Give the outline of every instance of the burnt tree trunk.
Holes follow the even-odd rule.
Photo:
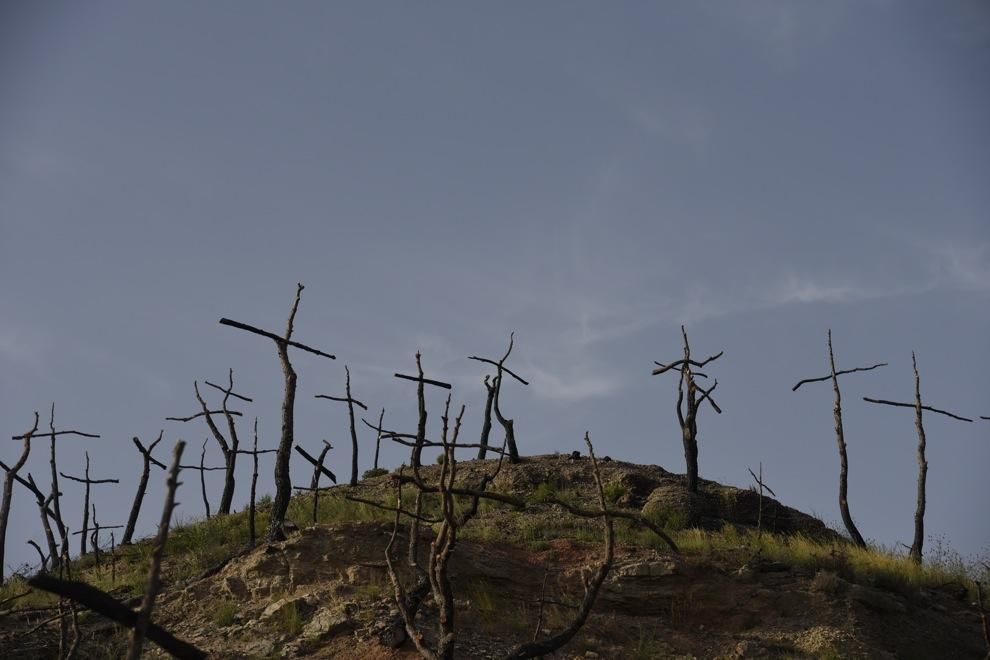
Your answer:
[[[21,455],[11,468],[6,470],[4,478],[2,500],[0,500],[0,585],[4,580],[4,568],[5,542],[15,478],[19,470],[23,467],[27,460],[30,452],[30,439],[37,430],[39,414],[35,413],[35,420],[33,428],[28,432],[23,440],[23,447]]]
[[[154,442],[145,448],[137,437],[131,438],[141,454],[143,462],[142,471],[134,501],[126,524],[124,533],[120,545],[130,545],[146,491],[150,472],[150,465],[153,463],[162,469],[167,467],[152,457],[151,453],[163,437],[163,430]]]
[[[912,351],[912,360],[915,383],[915,423],[918,435],[917,459],[919,468],[917,484],[917,494],[916,509],[914,517],[914,537],[909,556],[915,562],[920,564],[922,560],[924,537],[924,519],[926,504],[926,479],[928,466],[925,454],[926,446],[926,439],[922,417],[922,405],[920,391],[920,379],[915,355]]]
[[[421,454],[426,434],[427,416],[427,412],[425,404],[424,379],[424,375],[421,363],[421,354],[417,350],[416,357],[417,367],[419,380],[417,388],[418,420],[416,439],[416,444],[411,453],[411,466],[416,471],[421,465]]]
[[[487,397],[484,412],[483,422],[479,444],[481,445],[478,451],[477,458],[481,460],[485,459],[488,448],[489,437],[492,427],[492,414],[495,391],[495,386],[489,383],[489,377],[487,374],[484,379],[484,384],[487,391]]]
[[[256,513],[256,488],[258,473],[258,447],[257,416],[254,421],[254,436],[252,458],[253,471],[250,489],[249,512],[249,534],[251,547],[255,546],[256,538],[256,525],[255,521]]]
[[[278,346],[278,353],[284,377],[284,396],[281,411],[281,435],[276,454],[274,476],[276,487],[276,493],[273,500],[267,535],[269,541],[285,540],[283,525],[291,494],[291,485],[289,469],[289,460],[294,437],[294,403],[296,391],[297,375],[289,359],[288,346],[281,342]]]
[[[240,322],[222,318],[219,323],[272,339],[275,343],[284,378],[284,394],[281,412],[281,434],[276,456],[274,475],[276,490],[272,505],[267,534],[267,539],[272,542],[286,539],[283,527],[292,491],[289,462],[294,436],[294,409],[297,375],[289,359],[288,350],[289,346],[334,360],[334,356],[292,340],[294,321],[304,286],[299,282],[294,302],[289,315],[285,333],[281,336]]]
[[[848,461],[842,420],[841,393],[839,388],[832,344],[831,331],[828,330],[828,344],[831,378],[834,394],[834,403],[833,412],[837,444],[840,458],[839,501],[840,514],[847,531],[856,545],[862,548],[866,548],[866,542],[853,521],[848,504]]]
[[[681,329],[683,341],[683,357],[669,364],[655,362],[657,368],[652,371],[652,375],[659,375],[671,370],[679,371],[678,396],[675,408],[679,425],[682,433],[682,442],[686,466],[686,487],[689,492],[698,493],[699,477],[697,431],[697,414],[701,404],[706,400],[719,415],[721,410],[710,394],[717,386],[718,380],[707,390],[697,384],[696,377],[706,378],[705,374],[693,371],[695,367],[701,368],[722,356],[723,351],[699,362],[692,359],[689,341],[685,328],[682,324]]]

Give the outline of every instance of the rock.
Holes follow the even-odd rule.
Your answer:
[[[312,597],[285,597],[267,606],[260,616],[261,621],[284,615],[283,614],[289,609],[294,607],[297,613],[300,618],[306,618],[312,613],[316,606],[316,599]]]
[[[250,593],[244,580],[236,576],[228,576],[224,578],[222,583],[224,590],[237,600],[245,600],[250,597]]]
[[[859,585],[853,585],[848,592],[851,599],[861,603],[875,610],[890,613],[907,613],[907,607],[901,601],[891,594],[875,589],[870,588]]]
[[[333,609],[322,609],[318,611],[302,630],[302,636],[309,640],[318,641],[347,632],[352,631],[355,627],[354,621],[345,609],[337,608]]]
[[[615,571],[618,577],[658,577],[674,575],[679,573],[676,563],[672,560],[663,560],[643,561],[637,561],[618,566]]]

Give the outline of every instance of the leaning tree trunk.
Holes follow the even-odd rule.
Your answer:
[[[848,492],[848,465],[846,445],[844,438],[841,404],[841,395],[838,383],[831,340],[831,332],[829,331],[828,342],[831,377],[834,393],[834,406],[833,411],[836,436],[840,460],[839,495],[839,506],[841,515],[845,528],[856,545],[862,548],[866,548],[866,543],[855,524],[850,513],[847,496]]]
[[[917,457],[919,468],[919,472],[917,484],[917,497],[916,510],[914,518],[915,525],[914,538],[910,552],[910,558],[916,563],[921,564],[924,538],[924,519],[926,504],[926,487],[927,463],[925,455],[926,439],[922,418],[922,405],[920,391],[920,379],[914,354],[912,354],[912,359],[915,377],[915,420],[919,441],[917,451]]]
[[[2,501],[0,501],[0,584],[4,583],[3,579],[5,547],[5,541],[13,492],[13,486],[18,471],[23,467],[27,460],[30,452],[30,438],[37,429],[38,417],[36,412],[34,427],[23,440],[24,443],[22,453],[18,460],[5,474],[3,485]]]

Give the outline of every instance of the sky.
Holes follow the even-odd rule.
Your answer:
[[[243,439],[256,415],[264,448],[277,445],[283,381],[273,342],[217,324],[224,316],[282,333],[298,281],[305,284],[294,338],[339,357],[335,362],[297,351],[296,443],[313,452],[330,439],[329,467],[346,479],[351,464],[346,407],[313,396],[343,394],[345,364],[351,369],[353,394],[395,430],[415,429],[415,386],[391,375],[414,372],[419,350],[427,376],[454,383],[454,404],[466,404],[464,437],[476,437],[482,422],[485,368],[468,355],[499,356],[516,333],[509,365],[532,384],[506,383],[502,404],[526,455],[580,449],[586,429],[602,455],[684,471],[672,376],[651,377],[652,363],[680,357],[680,324],[686,324],[696,355],[726,352],[711,368],[722,413],[699,415],[700,476],[745,487],[758,464],[780,500],[840,526],[831,388],[825,382],[790,391],[797,380],[827,374],[826,331],[831,327],[839,369],[887,361],[888,367],[842,379],[851,511],[863,536],[901,551],[913,534],[917,442],[912,411],[864,403],[862,396],[911,401],[911,351],[917,352],[924,403],[969,417],[990,414],[990,11],[987,2],[756,2],[611,3],[5,2],[0,9],[0,415],[6,435],[23,433],[56,402],[56,427],[99,433],[102,438],[58,441],[61,470],[79,475],[88,450],[94,478],[120,478],[121,486],[93,488],[101,525],[125,523],[141,463],[130,437],[151,441],[163,428],[162,461],[181,437],[192,461],[209,433],[204,423],[165,422],[197,411],[193,380],[221,382],[233,367],[236,389],[255,400],[241,405]],[[928,415],[928,549],[938,540],[966,556],[990,554],[990,424]],[[25,539],[42,539],[34,498],[17,486],[6,555],[10,568],[37,560]],[[151,535],[159,515],[164,475],[154,472],[138,532]],[[197,476],[185,474],[177,519],[203,516]],[[72,529],[80,527],[82,486],[65,482],[63,510]],[[47,488],[47,441],[40,441],[25,467]],[[241,458],[235,509],[246,504],[251,462]],[[437,435],[443,393],[429,392],[430,435]],[[375,436],[361,428],[360,468],[370,468]],[[382,447],[382,465],[394,468],[409,456],[398,447]],[[308,485],[310,468],[293,455],[293,481]],[[272,492],[271,461],[264,459],[259,491]],[[208,480],[214,508],[221,494],[221,474]],[[6,441],[0,459],[13,462],[21,445]],[[206,463],[222,464],[211,439]]]

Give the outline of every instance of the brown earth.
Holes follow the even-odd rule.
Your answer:
[[[743,546],[731,550],[679,555],[647,547],[619,545],[614,565],[586,626],[555,658],[983,658],[986,653],[976,612],[953,588],[903,593],[849,583],[836,575],[764,560]],[[384,659],[419,657],[409,643],[394,649],[382,643],[381,634],[395,613],[383,552],[393,528],[390,523],[346,521],[327,525],[304,526],[282,543],[261,546],[235,557],[211,575],[166,589],[156,606],[155,621],[218,658],[299,658]],[[461,540],[450,565],[456,601],[457,657],[471,659],[499,658],[516,643],[533,638],[545,575],[547,587],[542,599],[560,604],[545,607],[543,635],[562,629],[582,595],[582,575],[601,558],[601,546],[593,540],[558,538],[543,544],[519,543],[519,526],[529,516],[568,517],[555,506],[535,505],[532,512],[512,515],[499,507],[485,512],[470,524],[488,524],[498,531],[484,540]],[[758,494],[705,481],[698,496],[686,497],[681,478],[660,468],[610,461],[602,464],[604,482],[613,486],[617,506],[682,517],[704,527],[755,525],[760,505]],[[592,475],[587,461],[546,456],[529,458],[524,465],[507,467],[493,486],[497,491],[524,495],[548,487],[579,500],[590,499]],[[817,520],[764,497],[762,504],[763,525],[783,533],[798,531],[840,544],[840,537]],[[124,640],[114,626],[92,616],[82,622],[91,636],[100,636]],[[465,461],[458,468],[465,482],[478,478],[491,462]],[[418,620],[428,641],[435,627],[436,610],[428,601]],[[0,649],[0,657],[45,657],[36,650],[21,655],[15,647]],[[363,493],[381,491],[385,476],[358,486]],[[420,548],[425,555],[431,531],[425,528]],[[153,644],[148,656],[164,656]]]

